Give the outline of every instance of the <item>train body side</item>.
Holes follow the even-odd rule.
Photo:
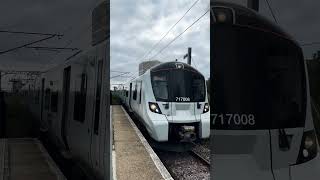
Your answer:
[[[108,81],[109,75],[109,47],[107,47],[110,41],[105,41],[91,48],[87,51],[80,53],[66,62],[43,73],[38,85],[40,88],[40,99],[42,106],[39,111],[40,117],[41,130],[60,150],[62,154],[73,158],[86,173],[93,174],[99,179],[108,179],[106,169],[109,167],[110,157],[105,155],[111,147],[110,128],[110,121],[108,121],[109,113],[109,85]]]

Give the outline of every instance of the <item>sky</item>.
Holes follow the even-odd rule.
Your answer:
[[[54,38],[32,45],[33,46],[68,47],[85,49],[90,41],[91,25],[91,12],[96,5],[101,1],[99,0],[52,0],[48,1],[38,0],[1,0],[0,12],[0,30],[35,32],[59,34],[65,35],[59,39],[58,38]],[[42,71],[61,63],[76,51],[66,51],[68,50],[58,52],[46,51],[23,48],[18,50],[3,54],[0,54],[0,70],[31,70]],[[0,33],[0,51],[2,51],[37,40],[44,38],[49,36],[28,35]],[[10,86],[4,79],[1,86],[5,87]]]
[[[158,60],[164,62],[178,60],[186,63],[186,59],[181,58],[187,51],[188,47],[192,47],[192,65],[200,71],[207,79],[210,75],[210,16],[209,12],[169,46],[160,53],[158,52],[208,10],[209,6],[209,0],[199,0],[187,14],[149,54],[147,54],[150,50],[167,32],[185,13],[190,7],[194,4],[195,0],[163,0],[159,1],[153,0],[139,0],[135,1],[129,0],[111,0],[111,4],[110,15],[111,19],[110,24],[111,29],[110,33],[111,77],[120,74],[114,71],[130,72],[130,76],[134,76],[138,75],[138,66],[141,61],[150,60]],[[126,77],[111,78],[111,83],[115,84],[127,82],[130,78]]]
[[[133,75],[137,75],[139,61],[149,59],[199,17],[204,13],[209,4],[209,0],[200,0],[187,14],[167,36],[148,56],[142,58],[151,48],[190,7],[196,0],[126,0],[111,0],[111,53],[111,71],[122,71],[129,72]],[[90,31],[91,10],[102,0],[52,0],[48,1],[38,0],[1,0],[0,12],[0,30],[25,31],[48,33],[59,33],[64,35],[61,39],[55,38],[33,45],[38,46],[74,47],[82,49],[86,48]],[[320,41],[320,10],[320,1],[308,0],[303,1],[299,0],[269,0],[275,15],[281,27],[290,34],[301,44]],[[162,61],[174,61],[177,57],[181,61],[187,62],[179,57],[187,52],[187,47],[192,47],[193,65],[208,78],[210,72],[209,67],[210,48],[209,44],[209,13],[189,29],[179,38],[157,56],[152,58]],[[28,49],[23,48],[6,54],[0,54],[0,70],[44,70],[63,62],[66,58],[74,53],[70,51],[53,52]],[[34,36],[0,33],[0,52],[35,40],[43,38],[42,36]],[[313,53],[320,49],[320,44],[311,46],[303,46],[305,58],[310,59]],[[270,11],[267,7],[266,0],[260,0],[260,13],[273,20]],[[122,82],[128,80],[125,78],[113,78],[112,83]],[[224,0],[241,4],[246,5],[246,0]],[[111,72],[111,77],[119,74],[116,72]]]

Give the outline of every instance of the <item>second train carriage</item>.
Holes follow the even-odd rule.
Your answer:
[[[140,121],[143,123],[151,137],[155,140],[161,142],[171,141],[176,142],[180,142],[193,141],[197,139],[202,139],[209,138],[210,134],[210,113],[205,78],[201,73],[188,64],[180,62],[166,62],[155,66],[146,71],[145,73],[124,85],[119,93],[122,100],[129,110],[139,117]]]
[[[91,41],[87,49],[73,55],[60,65],[42,73],[41,78],[37,83],[37,87],[39,87],[40,113],[39,112],[42,133],[56,146],[65,157],[70,158],[90,177],[98,179],[109,179],[112,177],[111,164],[111,122],[109,118],[109,58],[109,32],[107,22],[108,17],[109,2],[103,1],[93,10],[92,15],[93,21],[92,38],[86,38]],[[91,34],[86,35],[91,36]]]

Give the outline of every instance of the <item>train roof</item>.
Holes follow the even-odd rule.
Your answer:
[[[196,69],[190,65],[186,63],[175,61],[172,62],[168,62],[162,63],[151,68],[150,71],[151,72],[166,70],[175,69],[182,69],[195,72],[196,73],[198,73],[202,75],[203,74]]]
[[[211,1],[211,7],[224,7],[232,10],[234,19],[233,22],[234,25],[250,27],[251,28],[275,34],[284,38],[288,39],[292,41],[297,45],[299,46],[297,42],[294,39],[294,38],[287,33],[281,28],[276,24],[272,22],[268,19],[255,11],[251,9],[238,4],[227,2],[223,2],[212,0]]]

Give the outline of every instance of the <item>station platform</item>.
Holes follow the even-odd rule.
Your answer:
[[[110,108],[113,125],[113,135],[114,141],[113,152],[113,176],[114,180],[139,180],[143,179],[158,180],[169,180],[173,179],[158,157],[148,143],[125,110],[119,105],[114,105]]]
[[[6,139],[0,139],[0,180],[36,180],[40,179],[51,180],[62,180],[66,179],[60,170],[55,163],[51,158],[46,150],[38,139],[32,138],[10,138]]]

